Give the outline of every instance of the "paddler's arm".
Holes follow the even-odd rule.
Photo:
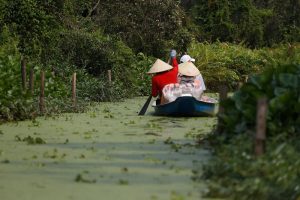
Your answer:
[[[172,71],[173,70],[174,70],[176,74],[177,72],[178,74],[178,64],[176,56],[177,54],[176,50],[171,50],[170,54],[171,62],[171,63],[173,67]]]

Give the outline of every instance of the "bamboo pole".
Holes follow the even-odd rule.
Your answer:
[[[76,94],[76,73],[73,73],[72,80],[72,97],[73,107],[76,108],[77,107]]]
[[[266,121],[268,105],[267,104],[267,99],[266,97],[262,97],[264,98],[259,99],[257,105],[256,125],[256,130],[255,141],[255,145],[254,149],[255,153],[256,156],[260,156],[264,154],[265,153],[265,149],[266,131]]]
[[[40,112],[43,113],[45,112],[45,103],[44,99],[45,95],[45,72],[43,71],[41,71],[40,76],[41,76],[40,89],[40,99],[39,104]]]

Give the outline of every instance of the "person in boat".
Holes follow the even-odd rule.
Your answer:
[[[162,92],[164,86],[173,83],[177,83],[178,65],[178,63],[176,57],[176,52],[175,50],[171,50],[170,55],[170,61],[171,59],[172,66],[159,59],[157,59],[155,63],[153,65],[148,72],[148,74],[155,74],[152,78],[152,95],[153,97],[157,97],[157,102],[156,100],[157,105],[163,103],[164,103],[164,98]]]
[[[199,100],[201,99],[201,96],[203,92],[203,89],[200,81],[195,78],[200,74],[200,72],[195,65],[191,62],[184,62],[186,63],[181,63],[179,66],[178,83],[176,84],[170,84],[166,85],[163,89],[163,95],[165,98],[165,102],[170,102],[175,101],[177,97],[184,96],[192,96]]]
[[[190,56],[186,54],[184,55],[180,58],[180,63],[192,62],[193,64],[195,61],[195,59]],[[196,80],[200,81],[201,85],[201,86],[204,92],[206,90],[206,86],[205,85],[204,80],[200,72],[199,71],[199,75],[196,76],[195,80]]]

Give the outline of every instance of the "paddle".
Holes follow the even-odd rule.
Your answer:
[[[150,95],[144,105],[140,111],[138,115],[144,115],[145,114],[148,107],[152,98],[152,95]]]

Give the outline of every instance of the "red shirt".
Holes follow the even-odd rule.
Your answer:
[[[177,83],[178,65],[176,58],[172,58],[172,64],[173,68],[171,70],[159,73],[158,73],[152,77],[152,96],[155,97],[158,95],[161,96],[163,87],[168,84],[173,83]]]

